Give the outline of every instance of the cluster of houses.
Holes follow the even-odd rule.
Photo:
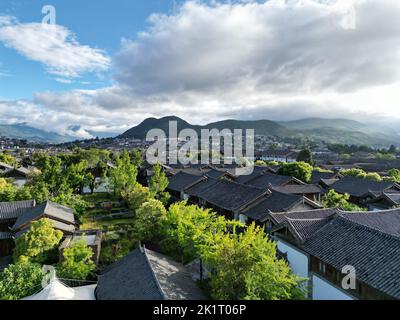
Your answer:
[[[309,279],[310,298],[315,300],[392,299],[400,299],[400,263],[398,259],[400,251],[400,208],[396,209],[400,204],[400,186],[393,182],[377,182],[350,176],[342,177],[339,172],[313,172],[311,184],[307,184],[295,178],[277,175],[277,167],[256,167],[251,175],[235,176],[234,167],[199,166],[197,167],[165,167],[170,183],[168,189],[175,201],[186,200],[191,203],[207,208],[211,208],[219,213],[246,223],[254,222],[264,227],[271,237],[276,241],[279,255],[288,261],[294,273]],[[331,189],[341,194],[349,194],[351,202],[370,210],[366,212],[345,212],[338,209],[326,209],[321,207],[320,200]],[[343,288],[343,282],[348,275],[347,270],[354,270],[354,285]]]

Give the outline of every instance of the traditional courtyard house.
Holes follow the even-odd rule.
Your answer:
[[[370,211],[376,211],[392,209],[392,208],[400,206],[400,192],[393,193],[389,192],[383,192],[383,194],[367,202],[367,206]]]
[[[286,212],[308,210],[319,209],[322,207],[316,203],[301,195],[296,195],[286,194],[277,192],[273,192],[265,198],[259,201],[241,213],[240,220],[248,223],[255,222],[260,225],[265,225],[265,223],[268,219],[271,213],[278,212]],[[271,227],[271,223],[267,223],[266,227]]]
[[[257,201],[270,193],[270,191],[240,184],[224,179],[220,180],[209,179],[197,184],[185,192],[190,196],[190,202],[194,203],[202,207],[210,208],[221,214],[222,214],[231,219],[239,219],[240,213]]]
[[[67,235],[64,240],[61,244],[59,248],[60,256],[60,262],[63,258],[62,254],[64,250],[72,245],[78,241],[84,239],[88,246],[93,250],[93,254],[92,258],[93,262],[97,265],[99,261],[101,249],[102,231],[98,230],[87,230],[83,231],[76,231],[71,235]]]
[[[13,238],[14,234],[11,230],[13,225],[15,224],[17,220],[26,210],[34,208],[35,204],[34,199],[29,201],[7,202],[0,203],[0,257],[5,256],[11,255],[14,247],[14,240]]]
[[[271,190],[282,193],[287,194],[296,195],[300,195],[312,201],[316,202],[320,202],[323,192],[322,188],[318,185],[309,184],[305,184],[303,185],[289,185],[272,187]]]
[[[98,283],[95,292],[97,300],[204,300],[205,298],[203,294],[191,277],[189,270],[184,266],[172,260],[161,254],[142,248],[134,251],[119,261],[108,267],[103,274],[98,277]]]
[[[371,200],[381,196],[384,192],[387,193],[400,193],[400,187],[397,183],[393,182],[385,181],[379,182],[366,179],[359,178],[351,176],[347,176],[330,185],[332,189],[341,194],[350,194],[350,202],[360,205],[364,205]]]
[[[184,172],[180,172],[169,178],[169,184],[166,190],[172,195],[172,201],[176,201],[187,200],[190,196],[184,192],[190,188],[206,179],[204,176],[192,175]]]
[[[19,216],[15,224],[13,225],[12,230],[15,234],[16,237],[18,237],[25,232],[29,230],[30,224],[35,221],[45,218],[47,218],[52,222],[55,229],[60,230],[65,234],[63,235],[69,235],[73,234],[76,228],[75,225],[75,220],[73,210],[67,207],[48,201],[27,210]]]
[[[240,177],[235,181],[246,185],[263,189],[269,189],[273,187],[292,185],[305,185],[305,183],[294,177],[284,176],[271,173],[267,172],[262,172],[258,173],[254,173],[253,175],[246,177],[247,176]]]
[[[319,183],[323,180],[326,180],[339,179],[343,177],[337,172],[327,172],[313,171],[311,180],[311,184],[321,184]]]
[[[280,214],[270,214],[278,222],[271,230],[272,238],[277,242],[277,246],[281,255],[285,256],[294,272],[309,279],[311,289],[311,298],[315,300],[392,299],[400,299],[400,264],[398,260],[400,255],[400,209],[377,212],[344,212],[332,209],[305,212]],[[349,267],[355,274],[354,288],[343,286],[343,281],[348,274]]]

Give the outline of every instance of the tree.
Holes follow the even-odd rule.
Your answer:
[[[324,207],[329,208],[339,208],[345,211],[366,211],[366,209],[360,207],[354,204],[349,203],[348,200],[350,199],[350,195],[349,194],[345,194],[343,195],[338,193],[333,190],[329,190],[329,191],[322,199],[322,203]]]
[[[224,216],[219,216],[214,212],[209,209],[203,209],[195,205],[187,205],[186,201],[172,204],[168,211],[166,221],[164,225],[164,231],[165,239],[163,243],[165,249],[174,255],[180,255],[181,260],[185,262],[193,261],[199,254],[200,247],[209,244],[214,243],[215,239],[219,239],[220,235],[231,231],[236,227],[243,227],[243,225],[237,221],[227,220]]]
[[[393,178],[394,181],[400,183],[400,170],[393,168],[395,169],[391,169],[388,173],[389,176]]]
[[[17,166],[17,161],[14,157],[9,154],[8,154],[5,152],[1,152],[0,155],[0,162],[7,164],[11,166]]]
[[[139,209],[143,203],[148,202],[153,196],[149,189],[150,188],[145,187],[138,183],[133,189],[122,195],[131,210],[135,211]]]
[[[361,169],[357,168],[353,168],[351,169],[341,170],[340,173],[344,176],[353,176],[361,179],[365,179],[379,182],[383,180],[381,176],[377,173],[368,173]]]
[[[222,235],[218,241],[212,246],[205,245],[202,249],[202,256],[208,268],[213,271],[209,274],[212,297],[218,300],[239,300],[252,299],[267,300],[296,299],[300,298],[299,293],[302,282],[298,277],[291,273],[289,266],[283,259],[278,259],[276,255],[276,243],[269,240],[267,235],[265,235],[264,230],[252,224],[242,233],[235,232]]]
[[[313,169],[313,168],[310,164],[303,162],[295,162],[293,163],[282,163],[281,168],[280,168],[278,173],[281,175],[288,176],[292,176],[308,184],[311,180]]]
[[[159,239],[162,234],[162,230],[166,217],[167,213],[165,208],[161,202],[155,199],[151,199],[145,203],[136,211],[136,215],[134,225],[134,229],[137,235],[141,240],[150,242]]]
[[[63,251],[63,259],[57,268],[58,274],[62,277],[67,279],[86,280],[96,267],[93,261],[92,262],[93,251],[88,245],[85,239],[82,238],[74,243]]]
[[[395,145],[391,145],[389,149],[388,148],[388,153],[392,154],[396,154],[397,150],[397,147]]]
[[[38,221],[33,222],[30,227],[28,232],[25,233],[16,239],[15,243],[16,245],[14,253],[14,259],[16,262],[21,261],[29,261],[29,262],[42,264],[46,263],[51,256],[52,251],[57,247],[63,235],[61,231],[54,229],[52,223],[49,219],[45,218]]]
[[[301,151],[300,152],[297,158],[298,163],[299,162],[303,162],[307,163],[311,165],[314,165],[313,157],[312,152],[310,149],[310,148],[307,147]]]
[[[158,199],[165,205],[167,204],[170,198],[170,195],[166,192],[164,192],[166,188],[167,188],[169,183],[168,179],[165,174],[160,163],[158,163],[153,166],[153,174],[150,180],[149,184],[149,188],[153,195]]]
[[[51,201],[62,205],[65,206],[72,208],[77,216],[81,216],[86,210],[89,206],[89,203],[85,201],[82,197],[83,196],[72,194],[60,194],[59,196],[51,198]]]
[[[131,163],[130,156],[127,150],[124,150],[122,156],[118,156],[116,160],[116,168],[112,169],[111,172],[114,188],[115,194],[120,197],[122,194],[126,194],[136,186],[137,182],[137,176],[138,172],[136,166]]]
[[[22,298],[27,297],[36,293],[40,288],[41,283],[44,276],[45,275],[41,268],[40,264],[35,264],[26,262],[24,263],[17,263],[9,266],[0,273],[0,300],[4,299],[7,300],[18,300]]]
[[[132,149],[131,153],[130,154],[131,161],[137,168],[141,166],[144,160],[143,161],[143,156],[140,150],[136,149]]]

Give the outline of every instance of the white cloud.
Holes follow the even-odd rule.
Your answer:
[[[328,117],[347,117],[361,120],[399,118],[397,102],[400,98],[400,4],[389,0],[273,0],[263,3],[248,1],[208,4],[197,2],[186,2],[174,15],[154,15],[149,18],[149,27],[131,40],[123,40],[119,54],[115,57],[116,73],[114,86],[95,90],[78,90],[61,93],[47,92],[37,93],[33,103],[41,114],[35,125],[50,125],[61,133],[69,132],[72,125],[79,125],[79,134],[84,135],[92,128],[98,131],[121,132],[150,116],[178,115],[193,123],[204,123],[226,118],[287,120],[313,116]]]
[[[6,47],[13,48],[28,59],[39,62],[45,65],[49,73],[64,77],[77,77],[86,72],[95,72],[107,70],[110,65],[110,58],[101,50],[85,45],[80,44],[74,34],[69,30],[63,26],[38,23],[19,23],[15,18],[6,16],[0,16],[0,40]]]

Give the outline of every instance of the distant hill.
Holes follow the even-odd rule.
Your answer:
[[[58,134],[53,132],[49,132],[31,127],[23,123],[19,124],[9,125],[0,125],[0,136],[16,139],[27,140],[31,142],[48,143],[61,143],[70,140],[69,138]]]
[[[128,138],[145,139],[148,131],[155,128],[163,130],[167,135],[169,131],[169,121],[177,121],[178,128],[178,132],[184,129],[192,129],[199,133],[201,129],[216,129],[220,130],[227,129],[233,130],[234,129],[240,129],[244,130],[249,129],[255,129],[255,134],[275,136],[283,136],[289,134],[289,130],[283,126],[275,122],[266,120],[253,121],[249,121],[227,120],[208,124],[203,126],[190,124],[186,121],[174,116],[158,119],[154,118],[149,118],[143,121],[142,123],[119,136],[121,138]]]
[[[151,118],[145,120],[137,126],[132,128],[118,137],[123,138],[128,138],[145,139],[148,131],[155,128],[162,129],[167,135],[169,130],[169,121],[178,121],[178,132],[185,128],[195,129],[198,133],[202,129],[216,129],[220,130],[225,129],[255,129],[255,135],[275,136],[282,138],[305,138],[316,141],[323,141],[327,143],[336,143],[377,146],[388,146],[392,144],[400,145],[400,136],[392,129],[359,122],[346,119],[331,119],[311,118],[294,121],[284,122],[277,122],[266,120],[251,121],[231,120],[226,120],[208,124],[203,126],[190,124],[186,121],[174,116],[159,119]]]

